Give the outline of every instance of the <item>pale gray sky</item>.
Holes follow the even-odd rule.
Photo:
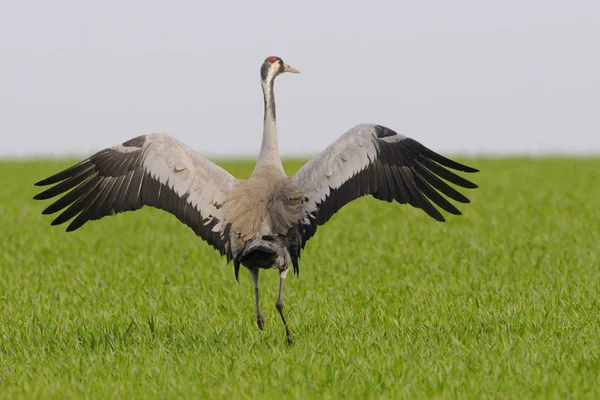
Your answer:
[[[413,137],[432,148],[449,153],[495,153],[600,152],[600,1],[365,1],[126,1],[104,0],[99,2],[2,0],[0,12],[0,156],[88,153],[148,132],[168,132],[204,154],[224,156],[257,155],[261,137],[263,104],[259,80],[259,67],[266,56],[276,55],[303,72],[299,75],[283,75],[275,81],[281,152],[288,155],[316,153],[358,122],[376,122]]]

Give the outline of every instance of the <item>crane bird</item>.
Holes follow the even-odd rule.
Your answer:
[[[51,214],[64,210],[52,221],[52,225],[62,224],[73,218],[66,231],[74,231],[88,222],[118,213],[140,209],[146,205],[164,210],[172,214],[233,263],[236,281],[241,264],[248,269],[253,283],[258,329],[263,330],[264,322],[259,303],[259,269],[275,268],[280,274],[279,291],[276,306],[285,327],[288,344],[293,338],[283,313],[284,281],[291,265],[298,275],[300,253],[319,226],[325,224],[335,213],[352,200],[367,195],[389,202],[393,200],[419,208],[437,221],[446,221],[433,203],[450,214],[461,215],[460,211],[441,194],[462,204],[470,201],[446,182],[465,188],[477,188],[475,184],[454,173],[448,169],[471,173],[478,170],[442,156],[414,140],[381,125],[360,124],[349,130],[306,164],[291,178],[285,174],[279,155],[273,80],[282,73],[300,73],[273,55],[265,59],[260,71],[264,102],[264,125],[260,153],[254,170],[248,180],[240,180],[169,135],[156,133],[139,136],[99,152],[71,167],[38,182],[37,186],[53,185],[33,198],[39,200],[62,196],[44,210],[42,214]]]

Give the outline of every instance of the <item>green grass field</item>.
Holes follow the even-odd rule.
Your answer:
[[[318,231],[302,255],[299,278],[289,274],[286,287],[286,313],[296,341],[287,347],[284,329],[275,308],[279,274],[272,270],[261,273],[262,303],[266,324],[264,333],[256,328],[252,284],[245,268],[236,284],[233,267],[171,215],[149,208],[92,222],[73,234],[64,232],[65,226],[50,227],[51,217],[40,215],[49,202],[33,201],[34,182],[67,166],[69,162],[0,162],[0,398],[72,397],[123,398],[203,397],[208,398],[390,398],[394,397],[479,398],[600,397],[600,159],[464,159],[483,172],[470,176],[481,188],[467,193],[474,203],[460,206],[463,217],[449,216],[446,225],[435,222],[420,210],[364,198],[349,205]],[[237,176],[246,177],[254,166],[250,163],[220,163]],[[293,161],[285,166],[291,174],[302,164]]]

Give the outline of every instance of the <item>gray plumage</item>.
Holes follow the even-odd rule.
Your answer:
[[[44,210],[43,214],[60,213],[51,225],[61,224],[72,219],[66,231],[74,231],[90,221],[121,212],[136,210],[146,205],[170,212],[233,263],[236,280],[241,264],[249,269],[254,285],[258,327],[263,330],[264,322],[259,304],[258,271],[264,268],[276,268],[280,274],[280,289],[276,305],[286,328],[288,343],[292,336],[283,313],[283,286],[290,265],[298,274],[300,253],[319,226],[325,223],[343,206],[356,198],[367,195],[390,202],[395,201],[422,209],[432,218],[443,222],[444,218],[435,205],[451,214],[460,215],[460,211],[443,196],[464,204],[470,201],[446,182],[465,188],[477,188],[475,184],[450,171],[473,172],[477,170],[439,155],[418,142],[379,125],[362,124],[352,128],[305,165],[291,179],[284,173],[278,150],[273,85],[275,77],[284,72],[299,72],[276,57],[268,57],[261,68],[262,85],[265,99],[265,114],[262,146],[255,170],[248,180],[239,180],[174,138],[164,134],[143,135],[101,151],[74,166],[36,183],[40,186],[53,185],[33,198],[41,200],[62,196]]]

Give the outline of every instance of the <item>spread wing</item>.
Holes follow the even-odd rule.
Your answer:
[[[221,253],[231,257],[228,241],[227,226],[223,222],[223,207],[235,178],[227,172],[176,139],[165,134],[151,134],[137,137],[126,142],[100,151],[87,159],[67,169],[36,183],[37,186],[54,185],[33,198],[39,200],[62,196],[44,210],[42,214],[51,214],[62,211],[51,225],[59,225],[73,218],[66,231],[76,230],[89,221],[122,212],[136,210],[148,205],[167,211],[175,216]]]
[[[446,181],[464,188],[477,188],[477,185],[453,173],[449,169],[465,172],[477,172],[478,170],[451,160],[434,152],[418,142],[380,125],[360,124],[351,129],[301,168],[293,179],[304,195],[304,218],[300,225],[302,248],[315,233],[318,226],[324,224],[344,205],[357,198],[369,194],[378,199],[390,202],[394,200],[402,204],[409,204],[424,211],[430,216],[441,222],[446,221],[440,212],[433,204],[452,214],[461,215],[460,211],[442,195],[462,203],[469,203],[469,199],[450,186]]]

